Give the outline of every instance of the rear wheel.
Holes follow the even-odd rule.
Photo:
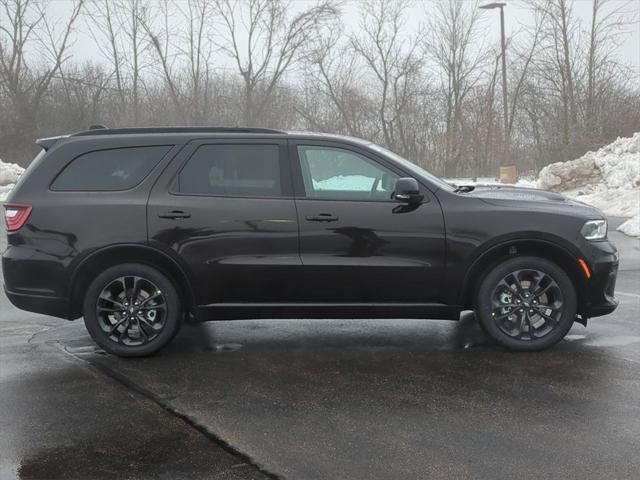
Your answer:
[[[479,320],[485,331],[500,344],[512,350],[532,351],[545,349],[559,342],[568,332],[572,326],[576,315],[577,303],[575,289],[568,275],[556,264],[540,257],[525,256],[511,258],[497,265],[482,281],[479,289],[476,303]]]
[[[84,319],[86,327],[95,342],[106,351],[119,356],[136,357],[149,355],[159,350],[171,341],[180,328],[183,314],[179,295],[174,285],[164,274],[149,266],[137,264],[124,264],[110,268],[96,277],[89,287],[84,300]]]

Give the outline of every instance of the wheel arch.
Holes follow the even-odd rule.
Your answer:
[[[510,239],[489,247],[478,256],[471,265],[464,278],[461,302],[466,307],[473,307],[475,297],[482,280],[494,266],[503,261],[514,256],[537,256],[552,261],[565,271],[575,286],[578,303],[578,313],[584,306],[586,291],[586,280],[578,260],[579,256],[563,246],[553,241],[542,239]]]
[[[70,302],[69,306],[70,312],[69,317],[73,320],[82,316],[82,305],[86,289],[90,282],[102,271],[113,266],[125,263],[137,263],[147,265],[160,271],[168,277],[174,284],[180,295],[186,312],[192,310],[196,303],[194,293],[186,270],[171,256],[157,249],[147,245],[131,244],[120,244],[99,249],[86,257],[76,266],[71,277],[70,286]]]

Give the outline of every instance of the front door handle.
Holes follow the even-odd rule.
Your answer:
[[[191,217],[191,214],[188,213],[180,210],[175,210],[171,211],[165,212],[158,214],[159,219],[160,218],[167,219],[186,219]]]
[[[306,216],[306,220],[308,221],[323,222],[331,222],[336,221],[340,218],[339,217],[328,213],[321,213],[321,214],[309,216]]]

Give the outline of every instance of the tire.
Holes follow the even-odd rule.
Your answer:
[[[178,332],[181,326],[183,314],[180,296],[176,288],[166,275],[147,265],[129,263],[111,267],[97,276],[91,283],[86,293],[83,304],[84,320],[86,328],[93,339],[101,348],[112,354],[123,357],[141,357],[153,354],[168,344]]]
[[[493,267],[480,283],[476,299],[476,310],[480,324],[487,334],[499,344],[513,351],[537,351],[546,349],[558,343],[570,330],[576,317],[577,309],[577,298],[574,285],[564,270],[551,261],[536,256],[518,256],[504,261]]]

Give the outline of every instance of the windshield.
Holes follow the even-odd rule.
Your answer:
[[[415,164],[411,162],[391,151],[378,145],[372,143],[368,143],[367,146],[380,153],[400,163],[404,167],[417,175],[425,178],[440,188],[447,191],[452,191],[456,188],[449,183],[434,175]]]

